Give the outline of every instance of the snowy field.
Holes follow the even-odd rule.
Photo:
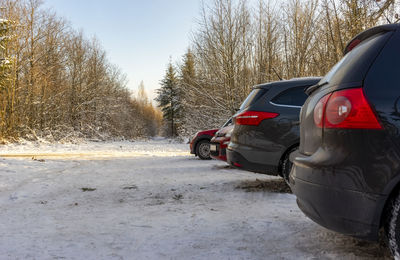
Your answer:
[[[350,238],[324,229],[305,217],[296,204],[294,196],[287,193],[284,183],[278,178],[255,174],[228,168],[225,163],[216,161],[202,161],[189,154],[188,144],[177,144],[164,140],[155,140],[147,142],[92,143],[77,145],[38,145],[32,144],[0,146],[0,259],[375,259],[390,258],[387,249],[379,244]]]

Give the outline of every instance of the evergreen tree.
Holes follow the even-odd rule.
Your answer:
[[[138,87],[138,90],[137,99],[139,102],[140,103],[144,105],[147,105],[148,101],[147,92],[146,94],[144,83],[145,82],[141,81]]]
[[[184,86],[187,87],[194,86],[194,82],[196,77],[195,65],[195,61],[194,56],[191,50],[189,48],[187,52],[184,56],[183,59],[183,65],[181,68],[181,79]]]
[[[177,136],[177,130],[181,124],[180,120],[182,116],[182,110],[181,99],[182,93],[179,87],[179,81],[176,75],[176,71],[174,67],[170,62],[168,65],[164,79],[161,82],[161,88],[157,90],[157,96],[155,100],[159,103],[158,106],[161,110],[163,114],[163,118],[170,127],[169,130],[171,136]]]
[[[180,133],[187,136],[193,134],[193,131],[190,131],[199,123],[192,119],[194,119],[196,107],[200,106],[202,101],[196,93],[198,85],[196,83],[197,80],[196,71],[195,57],[190,49],[186,52],[183,57],[182,64],[179,71],[179,85],[182,92],[182,97],[181,95],[182,103],[182,126],[180,130]]]

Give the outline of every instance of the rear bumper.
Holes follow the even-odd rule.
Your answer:
[[[222,144],[224,143],[216,142],[211,142],[210,144],[210,148],[213,144],[214,145],[216,146],[216,151],[211,150],[211,147],[210,150],[210,156],[214,159],[225,161],[227,161],[226,151],[227,145]]]
[[[278,173],[278,167],[273,166],[264,164],[259,164],[251,162],[250,162],[244,158],[246,157],[243,156],[238,152],[232,149],[228,146],[226,150],[227,160],[228,164],[229,164],[237,168],[257,173],[260,173],[272,175],[277,175]]]
[[[290,176],[290,186],[293,192],[297,197],[297,202],[300,209],[311,219],[317,223],[327,228],[344,234],[366,239],[373,240],[377,239],[380,226],[380,214],[376,213],[381,211],[387,197],[388,196],[357,191],[341,187],[340,182],[346,183],[346,179],[341,180],[342,175],[338,169],[332,170],[333,166],[323,166],[317,167],[315,162],[306,162],[310,157],[302,155],[297,151],[291,154],[291,159],[294,164]],[[321,177],[325,179],[326,183],[321,183]]]

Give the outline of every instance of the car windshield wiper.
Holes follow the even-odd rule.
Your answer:
[[[314,85],[306,89],[305,92],[308,96],[309,95],[319,88],[323,86],[328,84],[330,82],[326,81],[320,84]]]

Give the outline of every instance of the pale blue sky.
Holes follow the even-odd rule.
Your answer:
[[[136,92],[140,81],[143,80],[149,97],[153,98],[153,90],[160,87],[159,82],[163,77],[170,55],[173,62],[181,58],[189,45],[190,32],[196,25],[196,20],[199,16],[201,5],[201,0],[71,0],[45,0],[44,7],[52,9],[71,22],[73,28],[82,29],[87,37],[96,36],[106,51],[109,59],[112,63],[117,64],[128,77],[129,82],[128,87]]]

